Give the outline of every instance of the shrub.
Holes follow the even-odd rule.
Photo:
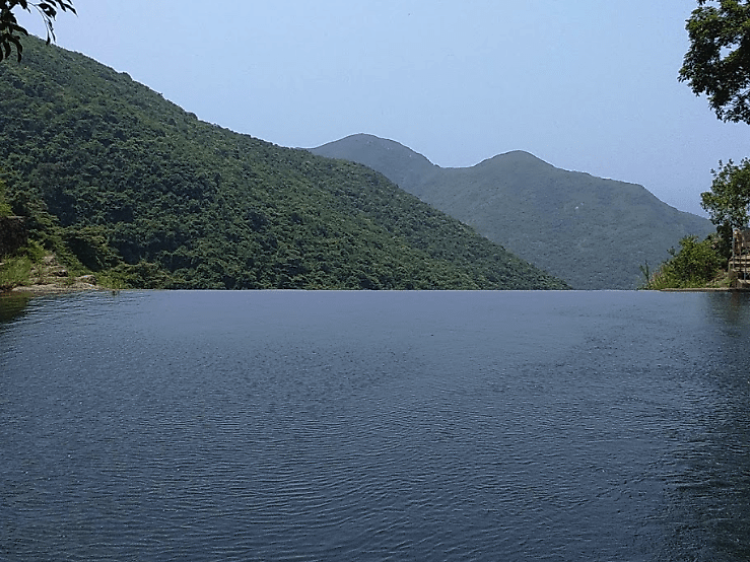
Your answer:
[[[18,256],[16,257],[6,257],[0,267],[0,292],[9,290],[16,286],[28,284],[32,267],[32,263],[30,258],[26,256]]]
[[[668,251],[672,257],[662,264],[658,271],[650,278],[644,288],[649,289],[684,288],[701,288],[714,279],[725,263],[710,237],[699,242],[697,236],[687,236],[680,240],[680,249],[678,253],[673,247]]]

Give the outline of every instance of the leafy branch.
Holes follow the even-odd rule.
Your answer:
[[[47,36],[46,41],[48,45],[55,37],[53,23],[57,16],[58,10],[76,13],[71,2],[64,0],[48,0],[40,2],[31,2],[27,0],[0,0],[0,61],[11,57],[14,46],[17,54],[17,60],[21,62],[23,49],[21,38],[28,35],[27,30],[19,25],[14,10],[21,9],[31,12],[33,8],[38,11],[44,22]]]

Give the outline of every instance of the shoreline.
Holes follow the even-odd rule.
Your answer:
[[[28,276],[22,284],[0,290],[0,296],[11,295],[43,296],[95,290],[107,290],[106,286],[102,287],[97,284],[97,278],[91,274],[76,276],[70,276],[67,268],[58,262],[54,253],[46,255],[37,262],[33,264]]]
[[[24,286],[18,286],[8,291],[0,292],[0,296],[7,295],[26,295],[31,297],[36,296],[43,296],[64,294],[77,292],[92,291],[100,291],[108,289],[88,283],[82,283],[78,282],[70,285],[51,283],[36,284]]]
[[[663,292],[746,292],[750,291],[750,288],[717,287],[704,287],[702,288],[670,288],[658,289],[658,291]]]

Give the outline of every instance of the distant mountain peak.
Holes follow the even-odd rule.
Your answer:
[[[351,150],[355,150],[359,147],[365,147],[369,150],[395,151],[402,157],[407,157],[413,159],[424,160],[432,164],[425,156],[396,141],[365,133],[356,133],[335,141],[328,143],[316,148],[308,149],[312,152],[324,151],[329,148],[339,150],[346,149]]]
[[[409,148],[395,141],[363,133],[358,133],[326,144],[316,148],[308,149],[314,154],[327,157],[348,160],[362,164],[380,172],[393,182],[400,186],[413,184],[420,178],[427,177],[440,168],[424,156]]]
[[[528,152],[521,150],[515,150],[489,157],[475,166],[478,167],[497,163],[510,164],[539,164],[552,167],[552,165],[538,157]]]
[[[355,161],[382,173],[406,191],[471,226],[491,240],[502,245],[538,266],[568,281],[573,287],[581,289],[634,289],[641,279],[640,267],[645,263],[655,266],[668,257],[667,249],[676,245],[687,233],[704,236],[714,229],[708,220],[676,210],[660,201],[642,186],[560,169],[521,149],[496,155],[468,168],[442,168],[432,164],[423,156],[396,142],[360,133],[313,150],[316,154]]]
[[[400,146],[404,146],[396,141],[376,136],[371,134],[365,133],[358,133],[349,135],[339,140],[342,141],[354,141],[372,143],[377,143],[392,144]],[[339,142],[338,140],[333,142]]]

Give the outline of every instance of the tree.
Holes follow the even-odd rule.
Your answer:
[[[701,205],[709,214],[712,222],[717,226],[727,225],[731,228],[746,228],[750,217],[750,160],[745,158],[736,166],[730,159],[726,165],[721,163],[719,171],[712,170],[714,178],[710,192],[701,193]]]
[[[750,123],[750,0],[698,0],[699,7],[693,11],[685,26],[691,43],[679,74],[680,81],[687,82],[696,95],[707,94],[711,107],[719,118],[726,121]]]
[[[6,200],[5,192],[6,188],[5,184],[1,178],[0,181],[0,217],[8,216],[12,214],[12,211],[10,206]]]
[[[23,48],[21,42],[21,35],[28,35],[27,31],[18,24],[14,10],[19,8],[31,12],[33,7],[39,12],[45,24],[47,35],[47,45],[54,38],[53,22],[57,15],[58,10],[76,12],[71,2],[64,0],[48,0],[40,2],[33,2],[26,0],[0,0],[0,61],[10,57],[15,46],[18,61],[21,61]]]

